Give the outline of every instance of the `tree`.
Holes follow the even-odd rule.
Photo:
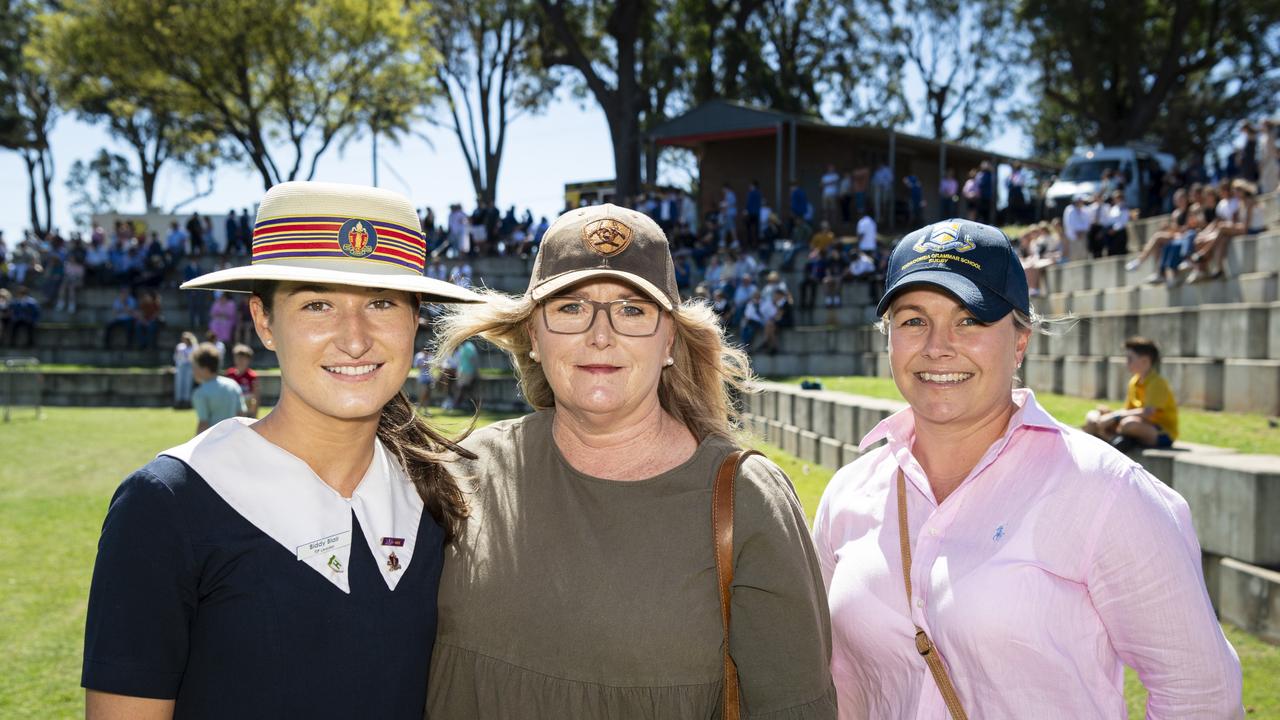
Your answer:
[[[115,38],[83,12],[84,5],[69,5],[65,10],[42,17],[43,32],[32,48],[47,69],[62,106],[88,121],[105,123],[113,136],[130,146],[135,153],[145,204],[149,210],[154,208],[155,184],[162,166],[173,159],[193,169],[211,166],[219,150],[218,136],[208,118],[187,111],[193,104],[178,83],[149,65],[137,65],[135,56],[117,51]]]
[[[866,36],[882,38],[873,51],[880,65],[901,69],[923,87],[923,104],[913,115],[934,139],[960,142],[986,139],[1000,127],[1009,110],[1018,77],[1014,60],[1020,49],[1012,35],[1012,9],[1006,0],[875,0],[863,15],[867,19]],[[884,92],[904,93],[900,81],[892,88],[884,88]],[[903,107],[907,107],[906,97],[900,96]]]
[[[79,226],[88,226],[92,215],[115,210],[137,189],[136,179],[127,159],[103,149],[87,162],[78,159],[72,166],[65,184],[72,197],[73,218]]]
[[[548,67],[565,66],[576,70],[586,88],[604,112],[611,136],[615,164],[616,192],[622,198],[634,197],[640,189],[641,128],[642,118],[649,106],[646,87],[641,82],[642,62],[647,59],[642,45],[645,36],[653,32],[656,8],[651,0],[583,0],[536,0],[544,22],[544,60]]]
[[[1030,35],[1027,58],[1038,74],[1034,87],[1039,113],[1028,121],[1038,153],[1063,158],[1079,143],[1121,144],[1136,140],[1152,140],[1180,157],[1199,154],[1230,130],[1235,121],[1271,110],[1280,85],[1276,68],[1280,53],[1280,5],[1272,0],[1137,0],[1120,3],[1092,2],[1084,7],[1072,0],[1022,0],[1017,19]]]
[[[531,0],[440,0],[434,4],[429,36],[442,59],[436,67],[435,78],[441,90],[440,96],[449,113],[448,127],[454,132],[466,161],[476,197],[494,203],[508,126],[523,114],[541,109],[555,92],[553,76],[541,65],[536,31],[537,10]]]
[[[17,152],[23,159],[28,177],[29,218],[32,229],[39,234],[47,234],[52,228],[52,186],[54,169],[50,135],[58,116],[54,92],[38,59],[28,51],[38,31],[37,17],[44,8],[38,3],[27,0],[7,0],[0,8],[0,97],[0,147]]]
[[[158,3],[147,0],[75,0],[65,3],[67,12],[99,27],[123,63],[137,69],[153,68],[179,91],[175,99],[185,115],[207,118],[220,135],[229,138],[261,177],[264,189],[284,180],[313,178],[320,157],[334,144],[373,125],[374,112],[387,113],[387,107],[375,107],[374,99],[410,95],[422,100],[430,97],[430,73],[436,58],[420,53],[413,36],[423,19],[425,4],[411,0],[210,0],[198,3]],[[406,125],[403,116],[380,120],[380,125]],[[273,148],[281,141],[290,149],[283,153]],[[403,104],[395,104],[395,113],[405,113]]]

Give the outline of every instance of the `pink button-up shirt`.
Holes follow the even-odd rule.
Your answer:
[[[1012,395],[1018,407],[1004,435],[993,444],[962,483],[940,506],[911,450],[916,435],[910,408],[881,422],[862,442],[863,449],[885,438],[889,441],[837,472],[825,492],[814,522],[815,541],[828,591],[833,629],[832,669],[842,718],[948,718],[943,699],[914,643],[913,622],[926,631],[938,647],[970,718],[1126,718],[1122,665],[1133,666],[1149,692],[1148,718],[1243,718],[1240,664],[1217,622],[1203,583],[1200,552],[1186,501],[1139,466],[1102,442],[1057,422],[1037,404],[1031,391],[1019,389]],[[900,467],[906,477],[913,597],[906,598],[899,547],[896,478]]]

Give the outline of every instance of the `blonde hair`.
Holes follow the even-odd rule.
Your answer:
[[[752,376],[748,357],[742,350],[726,342],[724,331],[710,306],[700,299],[682,302],[670,314],[675,329],[671,355],[675,363],[662,371],[658,389],[659,400],[664,410],[687,427],[700,442],[711,435],[734,439],[740,429],[740,411],[736,398],[750,391]],[[488,302],[481,304],[451,306],[437,323],[436,359],[448,358],[458,346],[470,338],[478,336],[506,352],[511,358],[520,388],[526,400],[537,410],[555,406],[555,395],[540,364],[529,357],[531,347],[530,323],[539,305],[529,296],[513,297],[493,290],[479,290]]]

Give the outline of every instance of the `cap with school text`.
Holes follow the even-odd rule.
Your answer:
[[[1015,309],[1030,315],[1029,291],[1024,270],[1009,238],[998,228],[967,220],[952,219],[930,225],[908,234],[894,247],[889,260],[885,291],[875,313],[882,317],[888,310],[895,295],[910,287],[933,286],[946,290],[953,295],[982,323],[993,323]]]

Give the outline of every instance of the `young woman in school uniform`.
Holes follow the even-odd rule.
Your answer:
[[[182,287],[249,293],[255,331],[281,363],[281,395],[275,408],[264,419],[231,418],[161,455],[125,480],[112,499],[102,531],[89,600],[82,681],[88,718],[421,718],[437,619],[435,599],[445,544],[457,533],[466,510],[444,458],[459,449],[420,420],[401,391],[410,368],[420,302],[474,302],[479,297],[455,285],[424,277],[425,244],[411,203],[395,193],[349,185],[286,182],[271,189],[262,201],[253,235],[252,264],[200,276]]]

